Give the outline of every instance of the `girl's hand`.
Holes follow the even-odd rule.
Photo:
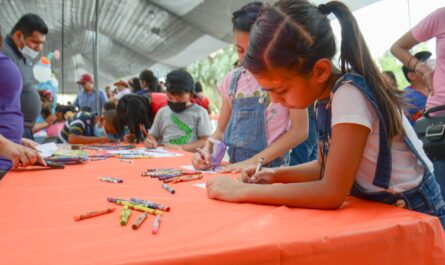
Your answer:
[[[228,165],[221,168],[218,172],[221,173],[237,173],[241,172],[244,169],[250,167],[254,165],[253,163],[248,162],[248,160],[246,160],[244,161]]]
[[[123,141],[126,143],[133,143],[135,141],[135,137],[134,134],[130,133],[129,133],[125,135],[124,134]]]
[[[264,184],[270,184],[274,183],[274,177],[276,173],[275,169],[271,168],[264,168],[260,170],[257,174],[255,174],[256,168],[256,166],[251,166],[241,171],[241,176],[237,179],[241,182],[247,183]]]
[[[202,170],[207,169],[211,167],[210,160],[210,156],[209,152],[207,148],[203,148],[203,149],[198,148],[197,150],[198,151],[194,153],[192,160],[192,164],[195,169]]]
[[[206,180],[206,187],[209,198],[230,202],[241,202],[240,189],[242,184],[233,180],[229,177],[225,176],[221,176],[213,178]]]
[[[156,141],[154,141],[148,137],[144,140],[144,144],[145,148],[149,149],[153,149],[157,147],[157,145]]]

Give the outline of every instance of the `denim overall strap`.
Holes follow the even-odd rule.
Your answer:
[[[224,134],[224,141],[228,148],[228,153],[230,158],[230,162],[234,163],[246,160],[267,148],[266,130],[265,113],[267,104],[267,100],[265,100],[264,95],[241,98],[235,98],[235,94],[238,81],[244,69],[240,68],[234,71],[232,78],[230,90],[229,94],[232,99],[231,101],[232,113]]]
[[[346,83],[350,83],[356,87],[366,97],[373,107],[379,119],[379,150],[375,174],[373,182],[374,185],[380,187],[387,189],[389,188],[392,168],[392,160],[390,147],[388,143],[388,137],[384,120],[379,104],[374,93],[363,77],[357,74],[352,73],[348,73],[343,76],[335,85],[332,91],[334,94],[337,88]]]
[[[228,96],[232,99],[234,99],[236,91],[238,81],[241,76],[242,72],[243,74],[244,69],[243,67],[239,67],[235,69],[232,75],[232,79],[230,85],[229,92]]]

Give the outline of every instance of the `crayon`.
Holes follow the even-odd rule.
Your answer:
[[[106,177],[100,177],[99,180],[101,181],[113,183],[123,183],[123,180],[118,178]]]
[[[256,168],[255,173],[256,174],[262,169],[264,162],[264,158],[260,158],[258,164]]]
[[[123,227],[124,226],[126,225],[128,221],[130,216],[131,216],[131,211],[128,206],[129,205],[125,205],[122,209],[120,216],[120,223]]]
[[[175,184],[175,183],[191,181],[200,179],[204,176],[200,175],[185,175],[187,176],[175,177],[177,178],[164,179],[163,182],[166,183],[170,183]]]
[[[154,221],[152,227],[152,234],[157,234],[159,230],[161,218],[162,217],[158,215]]]
[[[129,159],[121,159],[118,161],[122,162],[129,163],[134,163],[134,161]]]
[[[77,221],[83,220],[85,219],[94,217],[110,213],[112,213],[117,208],[108,208],[104,210],[96,211],[88,212],[88,213],[77,216],[74,217],[74,220]]]
[[[135,230],[139,228],[146,219],[147,217],[147,213],[145,212],[141,214],[136,221],[132,226],[132,229]]]
[[[128,206],[128,208],[135,210],[149,213],[155,215],[161,215],[163,214],[162,211],[143,206],[143,205],[132,203],[125,200],[124,200],[113,198],[109,197],[111,198],[108,198],[108,201],[120,205],[124,206]]]
[[[162,187],[168,191],[169,193],[174,194],[175,194],[175,190],[171,188],[171,187],[164,183],[162,183]]]
[[[163,205],[155,202],[139,199],[135,198],[131,198],[130,201],[136,204],[139,204],[146,207],[156,209],[162,210],[168,212],[170,211],[170,207],[168,206]]]

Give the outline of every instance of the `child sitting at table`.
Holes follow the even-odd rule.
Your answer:
[[[114,142],[115,141],[106,135],[102,135],[102,128],[104,128],[106,134],[111,134],[109,135],[117,134],[116,115],[116,110],[109,110],[98,116],[97,116],[89,112],[80,111],[65,122],[65,124],[59,135],[59,142],[73,144],[81,144],[104,143]]]
[[[155,148],[159,143],[169,148],[184,150],[190,152],[194,152],[198,148],[203,147],[210,133],[210,123],[209,116],[206,110],[190,101],[194,86],[194,81],[191,75],[184,70],[174,70],[167,75],[166,82],[168,105],[160,109],[155,118],[154,122],[144,143],[147,148]]]

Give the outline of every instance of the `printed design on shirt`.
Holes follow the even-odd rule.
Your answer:
[[[262,88],[258,88],[250,95],[246,95],[245,93],[241,91],[236,93],[235,98],[237,99],[241,98],[254,97],[260,97],[266,95],[265,100],[266,98],[266,109],[270,107],[271,103],[272,103],[270,95],[268,92],[262,90]]]
[[[177,126],[179,130],[183,131],[186,134],[182,136],[174,139],[169,140],[170,144],[180,145],[187,144],[191,138],[192,136],[192,128],[191,128],[185,123],[180,120],[176,115],[172,114],[171,117],[172,122]]]

